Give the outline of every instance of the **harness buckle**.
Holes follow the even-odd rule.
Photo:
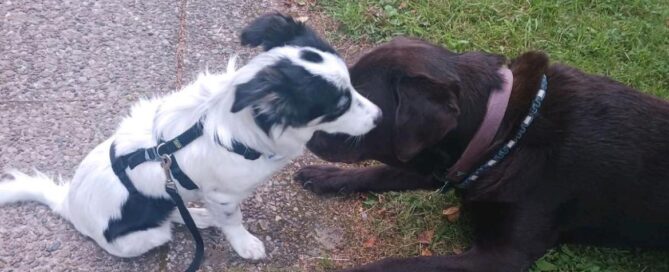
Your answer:
[[[161,143],[160,143],[154,147],[145,149],[145,154],[144,154],[146,162],[147,161],[155,161],[162,160],[162,157],[166,154],[161,154],[160,149],[162,147],[167,143],[165,142]]]
[[[160,152],[160,148],[164,146],[167,142],[161,142],[163,143],[159,143],[155,148],[155,152],[158,157],[163,158],[161,157],[165,155],[166,154],[161,154]]]
[[[166,177],[166,182],[165,187],[168,189],[176,190],[177,188],[175,183],[173,179],[172,178],[170,167],[171,167],[172,161],[169,155],[163,155],[159,157],[161,161],[161,166],[163,169],[164,173]]]

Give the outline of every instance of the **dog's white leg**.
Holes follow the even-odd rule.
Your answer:
[[[133,232],[118,238],[111,243],[109,243],[102,237],[97,241],[99,245],[105,249],[108,252],[116,256],[125,258],[136,257],[145,253],[154,248],[162,245],[171,240],[171,225],[167,222],[164,224],[155,228]]]
[[[221,225],[220,226],[227,239],[231,244],[233,248],[242,258],[255,259],[266,258],[264,244],[256,237],[247,231],[242,224],[242,215],[241,210],[238,204],[235,204],[231,209],[225,212],[220,221]]]
[[[256,260],[266,257],[264,245],[260,240],[246,230],[242,224],[242,215],[239,202],[231,200],[232,199],[221,194],[214,193],[207,196],[207,208],[210,212],[215,223],[220,227],[226,238],[230,243],[234,250],[243,258]]]
[[[208,228],[216,225],[211,217],[210,213],[207,209],[203,208],[187,208],[192,217],[198,229],[203,229]],[[178,210],[176,210],[171,214],[170,221],[179,224],[185,224],[183,219],[180,214]]]

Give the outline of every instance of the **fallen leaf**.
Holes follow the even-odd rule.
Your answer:
[[[459,207],[455,206],[454,207],[450,207],[443,210],[442,213],[447,219],[448,221],[452,223],[458,220],[460,215],[460,212]]]
[[[406,8],[407,4],[406,2],[402,2],[401,4],[400,2],[399,9],[403,9]]]
[[[374,237],[372,237],[368,239],[363,243],[363,247],[366,248],[371,248],[375,246],[377,239]]]
[[[426,248],[422,248],[421,251],[420,255],[423,256],[432,256],[433,254],[431,250],[429,248],[425,247]]]
[[[463,250],[460,248],[453,248],[453,250],[452,250],[454,254],[459,254],[463,253]]]
[[[427,230],[418,235],[418,242],[422,245],[429,245],[431,242],[433,238],[434,234],[434,230]]]
[[[361,211],[360,214],[362,220],[365,221],[368,219],[368,215],[365,211]]]

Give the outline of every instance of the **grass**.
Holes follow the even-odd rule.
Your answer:
[[[415,192],[403,193],[392,192],[381,194],[369,194],[363,203],[370,213],[372,218],[372,226],[379,238],[385,240],[387,249],[382,250],[385,256],[401,256],[409,254],[418,254],[421,250],[421,245],[418,238],[424,231],[435,231],[430,245],[422,245],[435,254],[449,254],[463,250],[465,245],[469,243],[469,236],[466,220],[458,220],[453,223],[448,222],[442,215],[442,210],[447,207],[458,206],[458,200],[452,193],[446,194],[437,193]]]
[[[342,31],[350,37],[364,38],[373,43],[385,41],[399,35],[420,37],[445,46],[454,51],[480,50],[514,56],[522,52],[533,49],[548,52],[553,60],[573,65],[587,72],[606,75],[637,88],[659,96],[669,97],[669,4],[664,0],[569,0],[530,0],[526,1],[492,0],[473,1],[463,0],[362,0],[358,1],[336,0],[322,0],[321,5],[336,19],[342,22]]]
[[[357,1],[335,0],[322,0],[318,3],[330,15],[341,23],[341,35],[346,39],[379,43],[400,35],[419,37],[442,45],[454,51],[478,50],[497,53],[512,57],[528,50],[542,50],[548,53],[553,61],[569,64],[590,73],[603,74],[653,95],[669,98],[669,4],[664,0],[570,0],[525,0],[483,0],[479,1],[461,0],[361,0]],[[385,255],[408,256],[421,254],[417,237],[426,230],[434,230],[435,234],[429,249],[436,254],[455,254],[469,243],[465,219],[451,224],[440,215],[443,208],[458,204],[454,196],[422,192],[370,194],[364,204],[373,218],[371,225],[380,238],[393,241]],[[669,254],[648,251],[612,249],[566,245],[550,251],[533,266],[532,271],[669,271]]]

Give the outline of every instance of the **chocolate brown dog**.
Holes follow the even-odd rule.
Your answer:
[[[535,52],[526,53],[509,62],[502,56],[476,52],[458,54],[420,40],[398,38],[364,55],[350,70],[353,84],[359,92],[381,107],[384,113],[382,123],[359,141],[351,141],[349,136],[317,133],[308,144],[309,149],[325,160],[351,163],[369,159],[383,162],[384,166],[355,169],[343,169],[325,166],[311,166],[301,169],[294,178],[306,188],[318,194],[374,191],[378,192],[420,189],[438,189],[444,185],[443,171],[453,167],[458,160],[476,158],[474,168],[466,168],[465,176],[484,164],[517,134],[532,107],[543,77],[547,78],[545,97],[536,118],[506,157],[494,163],[489,170],[457,191],[473,225],[474,239],[471,249],[461,255],[387,259],[353,269],[353,271],[525,271],[551,247],[564,242],[600,245],[669,248],[669,102],[644,94],[606,77],[590,75],[564,65],[550,64],[546,54]],[[500,90],[510,81],[499,74],[507,64],[513,77],[507,106],[489,144],[472,146],[475,154],[465,150],[478,132],[491,129],[481,125],[488,116],[487,103],[494,90]]]

